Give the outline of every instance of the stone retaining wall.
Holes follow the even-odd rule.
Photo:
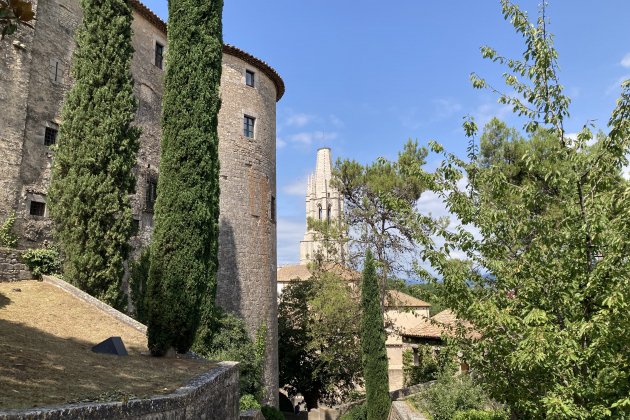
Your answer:
[[[58,420],[71,418],[88,420],[105,419],[171,420],[222,419],[239,419],[239,373],[238,364],[234,362],[221,362],[217,367],[206,373],[201,375],[171,394],[155,396],[147,399],[136,399],[125,402],[93,403],[73,404],[21,410],[0,411],[0,420]]]
[[[0,248],[0,282],[7,282],[31,279],[33,277],[28,268],[21,260],[21,256],[24,251],[7,248]]]
[[[47,275],[43,275],[41,279],[45,282],[56,286],[71,294],[77,298],[103,311],[109,315],[115,318],[119,321],[135,329],[144,334],[147,332],[147,327],[134,319],[95,298],[87,293],[68,283],[56,277]]]

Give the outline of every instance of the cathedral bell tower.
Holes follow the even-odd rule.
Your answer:
[[[315,220],[328,221],[332,221],[339,220],[343,214],[343,200],[338,190],[330,186],[330,181],[332,177],[332,167],[331,152],[330,148],[321,148],[317,150],[316,167],[315,172],[308,176],[306,196],[306,219],[311,218]],[[320,241],[316,239],[316,233],[307,227],[304,238],[300,243],[300,264],[305,265],[312,261],[315,253],[320,250],[325,251]],[[345,258],[346,250],[344,245],[338,244],[336,258],[342,261]]]

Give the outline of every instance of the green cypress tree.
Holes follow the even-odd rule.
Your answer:
[[[389,414],[391,402],[389,395],[388,362],[385,344],[386,338],[383,315],[380,304],[380,297],[378,281],[375,269],[375,263],[371,252],[368,248],[366,253],[361,291],[362,320],[361,331],[361,343],[366,394],[367,420],[386,420]]]
[[[127,0],[81,0],[83,19],[76,33],[77,46],[75,51],[72,72],[75,83],[66,96],[49,194],[50,212],[55,224],[55,236],[65,255],[64,277],[72,283],[101,300],[120,308],[124,302],[120,285],[123,274],[123,263],[128,255],[129,248],[128,241],[132,232],[132,216],[128,196],[134,192],[135,180],[132,170],[136,162],[139,130],[132,126],[137,103],[133,94],[131,30],[132,12]]]
[[[217,123],[220,106],[220,85],[222,58],[222,0],[170,0],[167,63],[163,109],[160,174],[155,212],[155,227],[151,252],[148,292],[148,333],[149,347],[153,355],[162,355],[172,346],[179,352],[186,352],[192,345],[202,314],[206,323],[211,319],[216,288],[216,273],[218,265],[219,168]]]

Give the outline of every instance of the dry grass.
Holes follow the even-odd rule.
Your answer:
[[[34,281],[25,281],[13,283],[0,283],[0,408],[21,408],[90,400],[112,400],[131,397],[143,397],[171,392],[184,384],[194,376],[211,368],[210,363],[183,358],[154,358],[147,355],[146,338],[143,334],[53,285]],[[121,336],[130,356],[116,356],[93,353],[90,347],[111,336]]]

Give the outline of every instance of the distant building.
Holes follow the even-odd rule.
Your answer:
[[[402,351],[403,353],[403,341],[400,333],[410,329],[429,317],[430,304],[404,293],[394,290],[388,290],[385,302],[385,327],[388,334],[386,345],[389,364],[389,390],[401,389],[404,385]],[[315,172],[308,177],[306,196],[306,218],[325,221],[337,221],[343,217],[344,204],[340,192],[331,186],[332,173],[331,148],[322,148],[317,151]],[[280,295],[285,287],[292,282],[308,280],[313,276],[308,264],[312,262],[315,253],[327,251],[315,232],[307,228],[304,238],[300,243],[300,263],[278,267],[277,273],[277,294]],[[349,283],[354,288],[358,288],[362,274],[345,266],[344,261],[348,252],[345,244],[336,244],[336,256],[324,256],[335,262],[324,262],[324,269],[333,272]]]
[[[343,200],[338,190],[330,185],[332,177],[332,161],[330,148],[321,148],[317,151],[316,166],[315,172],[308,177],[306,196],[306,219],[332,222],[340,220],[343,215],[344,207]],[[328,257],[326,250],[314,231],[307,227],[304,238],[300,243],[300,264],[304,265],[312,261],[314,256],[318,252],[323,252],[325,257]],[[336,251],[336,255],[332,256],[335,261],[344,262],[347,250],[344,244],[339,243],[335,247]]]

